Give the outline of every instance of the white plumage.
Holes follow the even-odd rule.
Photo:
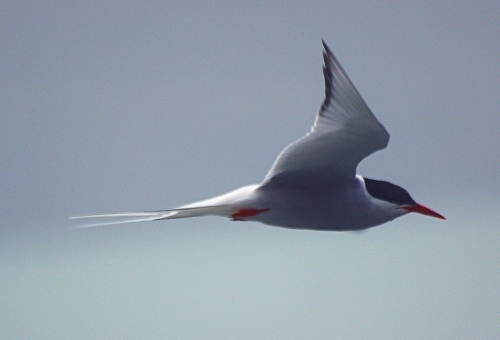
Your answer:
[[[72,219],[93,218],[114,218],[114,221],[84,225],[92,226],[151,221],[209,215],[225,216],[238,221],[257,221],[267,224],[291,228],[325,230],[361,230],[381,224],[410,212],[416,212],[443,219],[443,216],[415,202],[405,190],[391,183],[368,179],[356,174],[356,168],[360,161],[371,154],[386,147],[389,140],[389,134],[368,107],[327,45],[323,42],[325,97],[310,132],[285,148],[279,155],[262,183],[243,187],[219,196],[167,210],[98,214],[71,217]]]

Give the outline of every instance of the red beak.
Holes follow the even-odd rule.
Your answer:
[[[404,209],[410,212],[414,212],[430,216],[441,219],[446,220],[446,218],[440,214],[420,204],[416,203],[415,205],[410,205],[402,207]]]

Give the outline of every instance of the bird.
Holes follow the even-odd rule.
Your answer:
[[[390,135],[369,108],[327,44],[322,40],[323,48],[325,96],[309,132],[283,149],[260,184],[247,185],[224,194],[171,209],[98,214],[74,216],[69,219],[108,219],[100,223],[91,223],[83,226],[99,226],[125,223],[154,221],[211,215],[226,217],[234,221],[254,221],[268,225],[287,228],[326,231],[358,231],[381,225],[409,213],[417,213],[445,220],[444,216],[415,201],[405,189],[387,181],[368,178],[356,173],[357,165],[368,156],[387,147]]]

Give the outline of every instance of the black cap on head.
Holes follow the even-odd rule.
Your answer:
[[[409,205],[413,205],[417,204],[411,197],[408,192],[404,189],[398,186],[388,182],[364,178],[365,184],[366,189],[370,195],[378,199],[386,201],[400,206]]]

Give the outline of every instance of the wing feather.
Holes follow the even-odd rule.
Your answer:
[[[356,168],[360,161],[369,155],[386,147],[389,140],[389,134],[373,114],[352,83],[333,53],[323,40],[324,51],[323,56],[324,62],[323,71],[325,82],[325,97],[310,132],[305,136],[286,147],[280,154],[265,178],[265,182],[285,182],[291,185],[300,185],[301,181],[309,183],[314,182],[337,181],[355,178]]]

